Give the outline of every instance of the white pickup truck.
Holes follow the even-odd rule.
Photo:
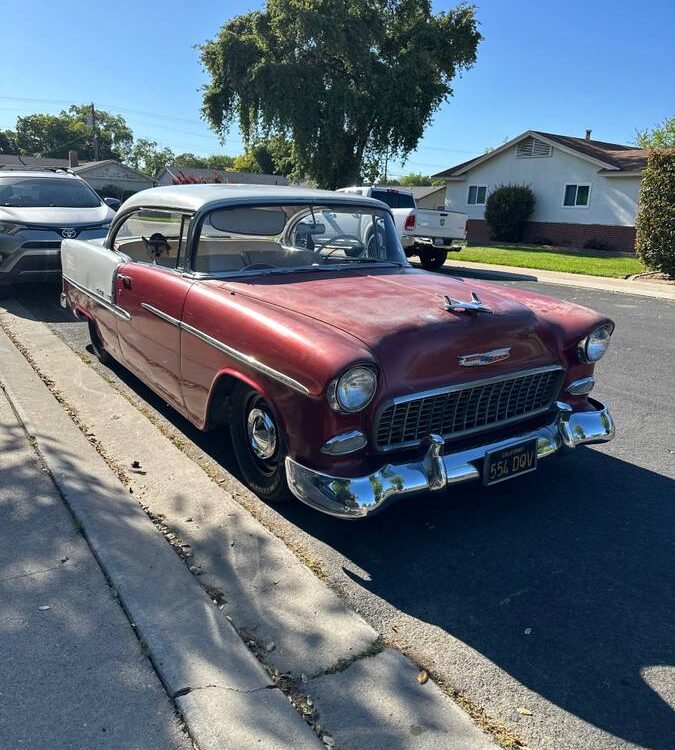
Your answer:
[[[391,209],[406,256],[418,256],[423,267],[428,270],[438,270],[447,258],[448,251],[459,251],[462,247],[452,244],[456,241],[464,241],[466,237],[466,214],[458,212],[417,208],[412,191],[402,187],[376,186],[356,186],[338,189],[338,192],[349,193],[375,198],[387,204]]]

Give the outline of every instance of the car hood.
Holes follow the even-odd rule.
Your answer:
[[[261,277],[222,284],[228,291],[253,297],[263,303],[298,312],[353,335],[367,345],[379,362],[390,389],[399,394],[436,387],[454,382],[495,376],[527,368],[560,363],[560,349],[530,307],[502,293],[500,288],[489,284],[409,269],[371,272],[362,269],[343,273],[319,273]],[[482,303],[492,310],[492,314],[449,312],[445,306],[445,295],[468,302],[475,291]],[[509,358],[488,365],[468,367],[460,365],[460,356],[484,352],[510,347]]]
[[[103,204],[97,207],[85,208],[51,207],[16,207],[0,206],[0,221],[5,221],[46,226],[64,227],[97,224],[111,221],[115,214],[107,205]]]

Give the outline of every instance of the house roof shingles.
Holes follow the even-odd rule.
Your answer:
[[[586,156],[597,160],[607,165],[606,169],[600,170],[606,173],[615,172],[639,172],[645,167],[648,155],[648,150],[625,145],[549,133],[541,131],[527,131],[521,138],[515,139],[518,141],[530,134],[537,135],[566,147]],[[444,178],[451,177],[486,155],[482,155],[456,165],[433,176],[437,178]]]

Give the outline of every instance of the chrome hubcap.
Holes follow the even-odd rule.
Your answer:
[[[277,448],[277,432],[275,424],[269,414],[258,408],[253,408],[249,413],[247,421],[247,426],[250,446],[257,457],[263,460],[268,460],[273,456]]]

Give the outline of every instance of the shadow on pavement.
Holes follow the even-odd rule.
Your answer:
[[[643,678],[643,670],[656,665],[675,665],[675,641],[671,618],[675,607],[670,582],[675,561],[673,535],[675,481],[588,448],[578,449],[572,457],[545,462],[534,476],[502,484],[486,492],[477,484],[446,495],[429,495],[394,506],[386,513],[362,523],[344,524],[296,505],[280,509],[288,519],[332,547],[368,573],[371,580],[362,580],[347,572],[357,583],[411,616],[437,626],[472,647],[534,692],[578,717],[625,740],[659,750],[671,748],[675,723],[672,710]]]
[[[441,267],[435,273],[443,274],[457,277],[476,278],[474,279],[501,281],[526,281],[537,282],[539,277],[522,272],[507,272],[495,270],[487,270],[474,267],[470,264],[465,266],[460,266],[454,265]],[[421,265],[412,262],[413,266],[421,269]],[[449,259],[456,263],[460,261],[450,257]]]

